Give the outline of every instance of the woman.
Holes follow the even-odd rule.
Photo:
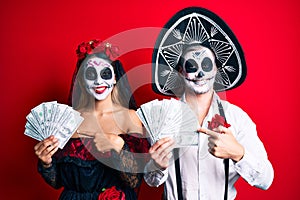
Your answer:
[[[142,176],[142,170],[145,157],[134,153],[145,153],[149,147],[146,139],[142,138],[142,126],[135,113],[136,105],[134,100],[131,95],[131,91],[124,71],[119,60],[112,61],[110,57],[116,53],[111,45],[107,43],[103,43],[97,40],[86,43],[79,44],[77,51],[78,59],[71,86],[72,105],[75,110],[79,111],[84,118],[84,121],[68,142],[63,149],[58,149],[58,140],[52,136],[40,142],[34,147],[35,153],[39,158],[38,167],[39,172],[48,184],[55,188],[65,187],[59,199],[78,199],[82,200],[86,199],[90,200],[95,199],[124,199],[128,200],[137,199],[135,189],[139,186]]]

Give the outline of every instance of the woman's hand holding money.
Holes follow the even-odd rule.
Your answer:
[[[51,136],[43,140],[34,146],[35,153],[41,161],[44,167],[46,168],[51,167],[52,159],[53,154],[58,150],[58,146],[59,144],[58,139],[53,136]]]

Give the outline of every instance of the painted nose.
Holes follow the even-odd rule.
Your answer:
[[[94,84],[96,85],[100,85],[100,84],[102,80],[99,76],[95,79]]]
[[[200,71],[196,76],[196,78],[202,78],[204,75],[203,71]]]

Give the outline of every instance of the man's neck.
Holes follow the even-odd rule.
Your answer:
[[[208,113],[213,97],[213,91],[208,91],[207,93],[201,94],[196,94],[193,92],[187,92],[185,93],[185,97],[186,101],[195,112],[198,117],[199,122],[202,126],[202,123],[205,117]]]

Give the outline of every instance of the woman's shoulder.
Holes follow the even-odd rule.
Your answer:
[[[141,122],[135,110],[129,109],[128,114],[129,115],[128,118],[129,123],[130,127],[129,125],[129,131],[127,132],[131,133],[134,133],[143,135],[143,127]]]

